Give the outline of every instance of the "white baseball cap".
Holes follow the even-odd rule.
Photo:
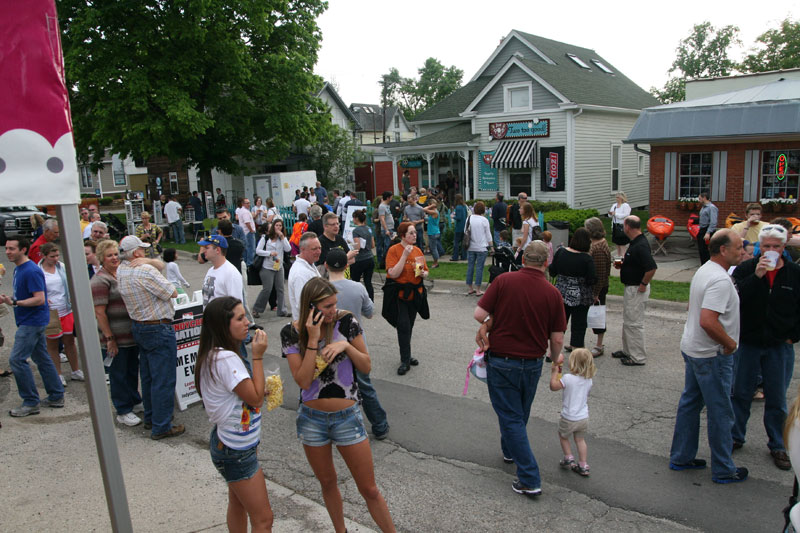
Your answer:
[[[119,246],[121,250],[125,252],[129,252],[134,250],[138,248],[147,248],[151,246],[149,243],[145,243],[135,236],[125,236],[120,242]]]

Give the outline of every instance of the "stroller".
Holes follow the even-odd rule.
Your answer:
[[[510,272],[519,270],[519,266],[516,261],[512,249],[509,247],[500,246],[495,248],[495,251],[492,260],[492,266],[489,267],[489,274],[490,276],[489,283],[493,282],[498,276],[506,272]]]

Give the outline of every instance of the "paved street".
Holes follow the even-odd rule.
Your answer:
[[[781,511],[791,491],[792,473],[778,470],[769,457],[762,423],[763,404],[754,403],[747,445],[733,456],[737,463],[750,469],[750,480],[737,485],[714,485],[708,471],[671,472],[667,465],[676,407],[683,384],[683,365],[678,349],[686,305],[655,302],[649,307],[646,324],[649,359],[645,367],[624,367],[609,354],[620,347],[621,298],[610,298],[606,356],[597,359],[598,371],[590,397],[589,461],[593,474],[587,479],[558,467],[561,454],[556,429],[562,394],[548,391],[546,366],[528,429],[543,476],[543,496],[533,501],[511,492],[514,468],[502,462],[497,422],[484,384],[472,380],[466,397],[462,396],[466,366],[474,350],[475,323],[471,317],[477,299],[464,296],[464,284],[438,281],[430,294],[431,320],[417,320],[411,348],[421,364],[402,377],[395,373],[399,358],[395,332],[380,316],[364,323],[373,364],[372,378],[392,426],[387,440],[372,443],[377,479],[400,532],[494,532],[520,530],[565,531],[777,531],[782,525]],[[70,382],[65,410],[43,409],[39,416],[12,420],[6,412],[20,401],[12,378],[0,379],[0,445],[5,453],[0,469],[3,531],[105,531],[110,529],[83,383]],[[116,428],[135,531],[225,531],[226,486],[210,463],[207,448],[210,426],[199,403],[175,415],[187,428],[186,435],[164,442],[152,442],[143,428]],[[265,327],[270,343],[267,357],[279,361],[286,388],[283,408],[265,414],[259,456],[269,482],[270,497],[276,518],[275,531],[331,531],[319,488],[296,437],[294,421],[298,390],[279,352],[278,331],[287,321],[269,312],[257,322]],[[371,531],[375,526],[342,461],[336,460],[350,531]],[[182,255],[178,264],[194,290],[200,287],[206,269]],[[0,367],[6,367],[14,328],[12,317],[0,319],[8,340],[0,352]],[[699,457],[710,458],[702,428]],[[252,286],[247,294],[252,305],[259,288]],[[789,396],[793,398],[798,385],[795,379]],[[0,290],[9,290],[9,274]],[[375,290],[378,309],[383,294]]]

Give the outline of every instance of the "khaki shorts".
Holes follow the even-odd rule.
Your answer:
[[[585,434],[588,429],[588,418],[576,421],[571,421],[566,419],[562,416],[559,421],[558,428],[558,432],[560,437],[567,439],[571,436],[574,436],[574,438],[581,439],[585,437]]]

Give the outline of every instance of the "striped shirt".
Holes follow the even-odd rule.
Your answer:
[[[94,306],[105,306],[105,312],[112,335],[114,336],[119,347],[125,347],[136,346],[131,330],[131,319],[126,308],[125,303],[120,295],[116,278],[106,270],[101,268],[90,281]],[[106,342],[103,332],[99,329],[102,348],[106,348]]]
[[[133,269],[128,261],[123,261],[117,269],[117,278],[119,291],[124,301],[131,319],[135,321],[173,320],[174,314],[171,297],[175,290],[174,286],[151,265],[142,265]]]

